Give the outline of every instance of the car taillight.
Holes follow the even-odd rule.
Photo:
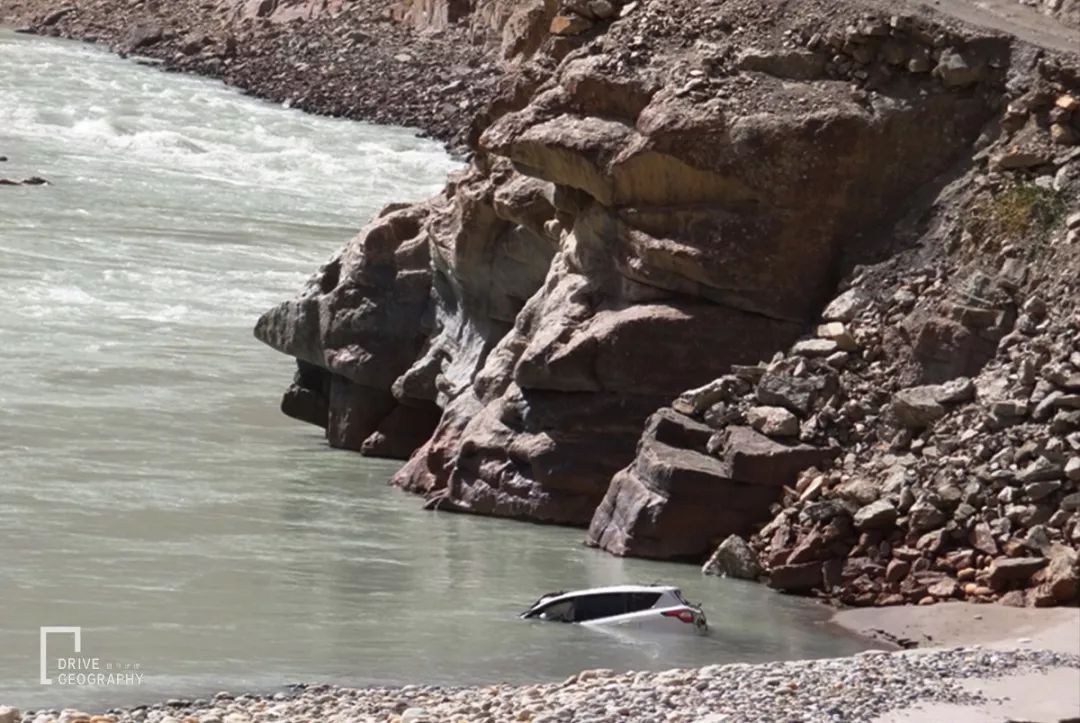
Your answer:
[[[661,614],[666,617],[673,617],[678,618],[681,622],[691,624],[695,621],[695,617],[692,611],[687,609],[681,609],[679,610],[671,610],[665,611]]]

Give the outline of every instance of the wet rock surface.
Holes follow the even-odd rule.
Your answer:
[[[41,177],[33,176],[21,180],[5,178],[0,177],[0,186],[39,186],[50,185],[49,181]]]

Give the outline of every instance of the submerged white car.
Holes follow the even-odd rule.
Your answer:
[[[521,615],[521,619],[536,619],[596,626],[616,626],[675,632],[703,632],[707,630],[707,620],[701,608],[686,601],[679,589],[671,586],[653,585],[622,585],[617,586],[551,593],[543,596]]]

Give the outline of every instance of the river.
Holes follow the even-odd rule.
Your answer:
[[[0,177],[44,176],[49,187],[0,187],[0,554],[0,703],[23,706],[118,705],[231,690],[269,690],[297,680],[360,684],[465,683],[558,679],[583,668],[651,669],[709,663],[839,655],[866,645],[829,627],[824,608],[752,584],[702,577],[695,567],[618,559],[581,546],[582,531],[420,511],[419,500],[384,484],[396,465],[327,448],[318,430],[287,420],[276,408],[293,363],[254,341],[250,330],[260,311],[295,292],[308,274],[385,203],[433,194],[455,162],[435,143],[415,138],[410,131],[309,116],[256,100],[213,82],[161,72],[80,44],[31,38],[0,30],[0,156]],[[654,580],[671,581],[704,606],[714,629],[708,637],[625,638],[576,627],[518,621],[515,615],[544,591],[579,586]],[[60,677],[83,657],[90,670],[117,675],[92,688]],[[70,630],[47,637],[46,686],[40,682],[41,626],[80,627],[80,654]]]

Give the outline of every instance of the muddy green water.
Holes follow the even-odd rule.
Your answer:
[[[256,343],[249,330],[260,311],[295,292],[304,277],[386,201],[421,198],[436,191],[453,163],[436,143],[415,139],[410,131],[310,117],[245,97],[216,83],[162,73],[78,44],[34,39],[0,30],[0,156],[0,177],[45,176],[52,186],[0,190],[0,703],[23,706],[110,705],[233,690],[263,690],[300,680],[361,684],[554,680],[586,667],[634,669],[845,654],[864,645],[827,627],[827,612],[808,601],[780,596],[755,585],[701,577],[694,567],[618,559],[581,547],[582,531],[424,512],[416,499],[384,485],[395,466],[328,449],[315,429],[288,421],[277,412],[278,396],[291,373],[291,361]],[[657,580],[672,582],[705,606],[714,630],[708,637],[627,638],[574,627],[521,622],[515,615],[543,591],[578,586]],[[80,626],[81,657],[98,658],[98,673],[122,676],[103,685],[61,684],[58,658],[74,655],[71,634],[48,636],[45,686],[40,681],[40,626]]]

